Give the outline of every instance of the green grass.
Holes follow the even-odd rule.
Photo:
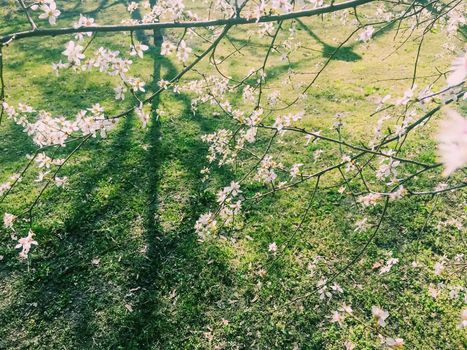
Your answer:
[[[449,300],[447,287],[437,300],[428,295],[428,285],[442,282],[447,286],[466,285],[462,268],[449,267],[440,277],[433,274],[433,266],[443,254],[450,258],[465,251],[465,233],[452,227],[438,227],[438,223],[457,217],[464,221],[466,193],[448,194],[434,201],[429,198],[405,199],[392,205],[379,233],[359,262],[337,280],[345,292],[328,302],[320,301],[317,293],[310,293],[321,276],[328,276],[347,263],[368,239],[372,231],[354,232],[354,222],[364,214],[334,187],[320,189],[301,232],[295,232],[314,185],[310,182],[295,190],[265,198],[260,203],[246,205],[244,217],[236,229],[220,232],[224,238],[199,243],[193,227],[199,215],[214,206],[213,192],[242,172],[235,169],[214,169],[211,183],[201,183],[200,170],[206,166],[207,145],[201,142],[200,136],[230,124],[224,117],[211,117],[212,107],[202,107],[195,116],[190,111],[190,95],[163,94],[158,105],[167,113],[145,131],[134,116],[123,119],[107,140],[91,140],[64,168],[62,174],[70,177],[70,184],[65,190],[49,189],[36,209],[33,227],[40,246],[31,253],[28,263],[19,259],[7,231],[0,238],[0,349],[342,349],[346,339],[355,343],[358,349],[377,349],[379,342],[371,317],[371,305],[378,305],[391,312],[384,334],[403,337],[409,349],[463,349],[467,342],[465,331],[457,329],[465,293]],[[345,138],[369,140],[376,118],[369,119],[375,95],[399,95],[411,82],[407,79],[381,83],[377,80],[410,77],[417,46],[411,42],[383,61],[394,46],[391,33],[382,33],[367,47],[353,41],[335,58],[298,108],[307,111],[304,127],[326,130],[335,122],[335,113],[344,112]],[[110,113],[124,110],[131,102],[115,103],[110,79],[101,75],[64,73],[57,79],[51,72],[50,63],[59,59],[67,38],[15,42],[5,50],[7,100],[12,103],[23,102],[67,116],[100,101]],[[305,46],[314,49],[292,56],[291,68],[304,74],[295,77],[297,84],[307,80],[350,29],[329,19],[304,20],[305,28],[298,26],[298,37]],[[0,127],[0,184],[26,163],[25,156],[36,149],[19,127],[6,120]],[[268,44],[252,35],[250,48],[221,67],[234,78],[241,78],[253,66],[260,66]],[[32,181],[36,174],[29,174],[0,207],[0,212],[22,213],[41,190]],[[445,70],[452,58],[438,56],[444,37],[436,33],[426,41],[419,69],[420,76],[432,74],[435,66]],[[274,144],[272,152],[286,164],[310,159],[315,146],[303,150],[303,140],[287,136],[288,144]],[[411,140],[405,154],[418,154],[423,161],[434,161],[433,127],[426,127],[419,138]],[[270,86],[281,91],[281,97],[291,98],[296,92],[282,86],[290,67],[275,54],[271,56]],[[125,11],[122,2],[101,1],[105,9],[97,13],[100,24],[119,20]],[[1,7],[0,17],[9,19],[0,24],[1,33],[28,27],[20,13]],[[344,302],[351,303],[357,319],[348,319],[344,328],[330,323],[327,317]],[[128,35],[98,36],[91,48],[107,45],[126,52],[129,42]],[[371,268],[390,250],[399,261],[388,274],[380,275]],[[151,79],[153,64],[150,52],[132,68],[147,81]],[[162,60],[162,75],[169,78],[182,68],[174,60]],[[228,38],[240,46],[253,27],[233,29]],[[285,250],[278,259],[272,258],[267,246],[274,241]],[[95,1],[85,1],[75,12],[96,10]],[[218,51],[221,57],[233,49],[225,39]],[[371,221],[375,223],[382,210],[381,205],[372,209]],[[333,185],[338,173],[323,180],[323,187]],[[328,147],[320,145],[332,160],[339,157]],[[249,183],[243,190],[250,194],[259,186]],[[198,52],[205,45],[193,38]],[[318,256],[322,257],[312,272],[311,266]],[[410,267],[413,260],[419,261],[421,268]],[[58,24],[66,25],[71,19],[63,18]],[[19,222],[20,229],[26,230],[27,222]],[[199,70],[212,70],[203,62]],[[432,179],[420,179],[430,186]]]

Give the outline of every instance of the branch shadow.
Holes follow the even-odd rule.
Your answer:
[[[51,207],[39,209],[42,217],[56,210],[63,226],[50,229],[45,225],[34,229],[41,238],[41,247],[31,264],[31,272],[21,277],[14,299],[9,305],[0,309],[0,319],[9,320],[9,326],[1,324],[0,331],[23,328],[22,320],[27,317],[31,322],[22,334],[1,334],[3,347],[10,348],[25,347],[33,337],[50,348],[71,346],[78,349],[111,348],[137,349],[164,345],[181,341],[172,337],[180,327],[180,319],[185,317],[184,332],[188,336],[193,329],[201,329],[207,322],[202,316],[204,309],[210,307],[213,296],[210,290],[213,285],[231,284],[231,272],[223,252],[215,246],[199,247],[193,227],[194,222],[209,199],[203,195],[199,172],[203,166],[206,147],[199,139],[199,133],[212,130],[211,121],[190,115],[190,99],[182,94],[176,97],[183,105],[182,117],[173,126],[154,119],[147,132],[138,131],[134,117],[127,117],[109,139],[100,143],[93,141],[83,149],[88,159],[68,166],[66,173],[72,180],[72,185],[63,195],[53,190],[46,198]],[[160,193],[167,188],[166,175],[171,164],[177,164],[187,180],[169,193]],[[154,84],[159,80],[162,68],[166,71],[165,78],[169,79],[177,74],[176,69],[169,60],[163,57],[156,58]],[[178,192],[183,192],[183,204],[176,212],[176,217],[167,216],[168,207],[178,205]],[[177,305],[168,310],[173,301],[167,302],[167,295],[178,285]],[[22,265],[12,262],[0,274],[6,276]],[[55,196],[66,197],[65,202],[58,205],[53,204]],[[152,108],[155,112],[160,102],[157,98]],[[206,268],[214,257],[216,262]],[[6,259],[14,260],[14,253]]]
[[[332,60],[336,60],[340,61],[351,62],[357,61],[363,58],[353,50],[362,43],[355,41],[349,45],[342,46],[338,49],[338,46],[334,46],[330,45],[325,42],[317,35],[311,30],[310,25],[308,25],[301,20],[296,18],[296,21],[301,29],[302,29],[313,39],[322,46],[322,56],[325,58],[332,58]],[[392,23],[383,29],[376,31],[373,37],[375,38],[381,36],[390,31],[394,27],[394,23]]]

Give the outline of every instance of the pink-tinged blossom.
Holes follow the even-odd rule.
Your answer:
[[[213,231],[215,230],[217,223],[215,219],[214,221],[214,216],[213,214],[209,212],[200,216],[195,225],[195,229],[201,241],[204,241],[207,235]]]
[[[115,95],[115,99],[118,100],[124,100],[125,98],[125,94],[127,90],[125,86],[124,85],[120,85],[115,88],[114,89]]]
[[[87,27],[95,26],[95,20],[92,18],[83,16],[81,13],[78,21],[73,24],[73,26],[74,28]]]
[[[438,149],[441,160],[444,166],[443,176],[450,176],[454,171],[467,165],[467,118],[462,117],[457,111],[447,108],[445,109],[446,117],[441,121],[440,128],[438,135],[438,143],[439,141]]]
[[[359,39],[359,40],[363,42],[367,42],[372,38],[375,28],[371,26],[369,26],[360,34]]]
[[[75,29],[83,27],[92,27],[96,25],[94,20],[95,19],[86,17],[81,14],[80,13],[80,17],[78,21],[73,24],[73,26]],[[84,33],[77,33],[75,37],[79,41],[83,40],[83,39],[85,35],[90,37],[92,34],[92,32],[88,32]]]
[[[92,105],[91,108],[87,108],[89,109],[87,110],[91,112],[93,116],[101,116],[103,115],[105,110],[104,109],[99,103],[95,103],[97,104]]]
[[[22,113],[33,113],[34,111],[35,110],[31,107],[25,104],[19,103],[18,106],[18,110]]]
[[[463,82],[466,78],[467,74],[467,52],[462,55],[454,60],[451,67],[451,72],[448,77],[447,80],[448,86],[450,87],[458,85]]]
[[[286,13],[291,11],[292,9],[291,1],[289,0],[272,0],[272,4],[271,5],[273,9],[277,10],[281,10],[281,11]]]
[[[358,221],[355,223],[355,227],[354,232],[361,232],[365,230],[368,226],[367,224],[368,218],[363,218],[363,219]],[[345,189],[344,190],[345,192]]]
[[[324,0],[308,0],[313,7],[314,8],[318,8],[323,6],[324,2]]]
[[[435,286],[437,285],[430,284],[428,288],[428,293],[432,298],[437,299],[438,297],[441,293],[443,286],[441,285]]]
[[[8,228],[13,229],[13,224],[14,222],[17,218],[18,217],[14,215],[9,213],[5,213],[3,219],[3,223],[5,228]]]
[[[161,55],[166,56],[166,55],[170,55],[172,52],[176,47],[172,43],[168,41],[164,41],[161,46]]]
[[[167,90],[170,85],[170,82],[166,80],[162,79],[158,82],[159,87],[165,90]]]
[[[274,242],[270,244],[269,243],[268,250],[268,251],[274,253],[276,252],[278,248],[276,243]]]
[[[389,317],[389,312],[382,309],[376,306],[372,306],[372,313],[373,317],[377,320],[378,324],[382,327],[384,327],[386,324],[385,320]]]
[[[39,9],[41,6],[49,4],[55,2],[55,0],[37,0],[30,6],[31,10],[35,11]]]
[[[68,183],[68,177],[64,176],[66,177],[61,178],[57,176],[56,176],[54,180],[57,187],[65,187]]]
[[[32,238],[34,234],[32,230],[29,230],[28,235],[25,237],[18,239],[18,243],[15,247],[16,249],[20,248],[22,249],[19,255],[22,258],[27,258],[29,252],[33,244],[34,245],[38,245],[37,241],[33,240],[33,238]]]
[[[138,56],[141,58],[143,58],[144,54],[144,52],[148,50],[149,48],[148,46],[141,43],[135,43],[135,44],[131,46],[131,50],[130,55],[133,56]]]
[[[322,301],[323,300],[326,298],[332,298],[332,293],[326,289],[328,289],[327,283],[327,279],[323,278],[317,282],[316,287],[318,290],[319,297]]]
[[[8,117],[8,118],[12,118],[15,119],[15,118],[18,114],[16,110],[13,106],[10,106],[7,102],[3,102],[2,105],[3,108]]]
[[[383,267],[380,269],[379,274],[383,274],[389,272],[393,266],[399,262],[399,259],[397,258],[392,258],[392,257],[388,259]]]
[[[405,343],[403,339],[401,338],[392,338],[388,337],[384,339],[386,345],[392,348],[401,348],[403,347]]]
[[[464,308],[461,312],[460,319],[461,317],[461,320],[459,324],[459,328],[462,329],[467,328],[467,308]]]
[[[353,310],[350,305],[345,305],[347,304],[343,303],[341,308],[339,309],[342,311],[348,314],[352,314],[353,312]]]
[[[135,112],[138,117],[141,121],[144,129],[145,128],[146,128],[149,122],[150,118],[150,114],[148,113],[143,110],[143,106],[141,104],[141,106],[135,109]]]
[[[187,46],[186,42],[183,40],[182,39],[177,49],[177,57],[180,61],[185,62],[188,60],[188,57],[192,50],[191,48]]]
[[[391,193],[390,194],[389,196],[391,200],[395,200],[400,199],[406,195],[407,194],[407,190],[401,184],[397,190]]]
[[[302,164],[293,164],[291,168],[290,173],[291,178],[295,178],[300,175],[300,167],[304,165]]]
[[[130,2],[127,8],[128,12],[131,13],[133,12],[138,8],[139,4],[133,1],[131,2]]]
[[[52,63],[52,70],[57,78],[59,75],[59,70],[62,69],[69,67],[69,65],[68,64],[64,64],[61,60],[57,63]]]
[[[405,105],[413,98],[415,90],[416,90],[417,86],[415,83],[412,87],[406,90],[405,89],[404,95],[403,97],[396,100],[395,104],[398,105]]]
[[[333,323],[338,323],[340,327],[341,326],[343,325],[344,317],[344,316],[337,311],[333,311],[330,317],[330,322]]]
[[[45,4],[41,7],[41,11],[43,11],[43,13],[39,15],[40,20],[41,19],[48,19],[48,20],[51,25],[56,25],[56,21],[57,17],[62,13],[56,8],[56,4],[53,0],[47,4]]]
[[[343,289],[341,288],[339,284],[335,283],[333,283],[332,287],[331,285],[331,290],[335,292],[336,293],[343,293]]]
[[[130,78],[129,77],[128,82],[131,86],[135,92],[142,91],[140,92],[145,92],[145,82],[138,78]]]
[[[69,41],[66,47],[65,51],[63,51],[63,55],[67,56],[69,62],[74,64],[79,65],[81,64],[81,60],[85,58],[85,56],[82,52],[84,49],[84,47],[78,44],[77,44],[73,41]]]
[[[438,276],[441,275],[445,268],[445,263],[444,259],[439,260],[441,261],[436,262],[433,268],[434,272],[434,274]]]
[[[372,206],[370,205],[375,205],[381,197],[381,195],[377,193],[371,193],[365,196],[361,196],[358,198],[358,202],[362,204],[365,207]]]

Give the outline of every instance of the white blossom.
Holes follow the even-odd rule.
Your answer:
[[[447,79],[448,86],[450,87],[455,86],[463,82],[465,79],[467,75],[467,52],[461,56],[455,59],[452,64],[451,69],[451,71]]]
[[[444,166],[443,176],[450,176],[454,171],[467,165],[467,118],[462,117],[459,113],[449,108],[445,108],[446,117],[441,121],[440,128],[438,135],[438,143],[439,141],[438,149],[441,160]]]
[[[135,92],[142,91],[140,92],[145,92],[145,82],[139,78],[130,78],[128,81],[128,82],[132,87]]]
[[[332,323],[338,323],[341,327],[343,324],[343,320],[344,322],[345,317],[337,311],[333,311],[330,317],[331,320],[329,321]]]
[[[275,242],[271,242],[273,243],[269,244],[268,249],[268,251],[274,253],[276,252],[278,248],[276,243]]]
[[[48,19],[48,20],[51,25],[55,25],[57,17],[62,13],[58,9],[57,10],[55,1],[51,1],[47,4],[42,5],[41,10],[43,13],[39,15],[40,20],[41,19]]]
[[[149,48],[148,46],[141,43],[135,43],[135,44],[131,46],[131,50],[130,55],[133,56],[137,55],[138,56],[141,58],[143,58],[144,54],[144,52],[148,50]]]
[[[65,187],[68,183],[68,177],[64,176],[66,177],[61,178],[57,176],[54,178],[55,184],[58,187]]]
[[[378,324],[382,327],[384,327],[386,324],[385,320],[389,317],[389,312],[382,309],[377,306],[372,306],[372,313],[373,317],[377,320]]]
[[[133,1],[129,3],[127,7],[128,12],[132,13],[133,12],[138,8],[139,4],[136,2]]]
[[[363,42],[367,42],[372,38],[374,31],[375,30],[373,26],[367,26],[364,31],[360,34],[359,39],[359,40]]]
[[[212,213],[209,212],[200,216],[200,218],[196,221],[195,228],[196,231],[201,240],[204,240],[208,234],[213,232],[215,230],[217,223]]]
[[[84,48],[81,45],[77,44],[73,41],[69,41],[66,47],[65,51],[63,51],[63,55],[67,56],[69,62],[74,64],[79,65],[81,64],[81,60],[85,58],[85,56],[82,52]]]
[[[127,90],[125,86],[124,85],[120,85],[115,88],[114,87],[115,95],[115,99],[118,100],[124,100],[125,98],[125,93]]]
[[[360,232],[365,230],[367,227],[368,218],[364,217],[366,218],[364,218],[360,220],[355,223],[355,227],[354,231],[356,232]],[[345,192],[345,187],[344,190]]]
[[[172,52],[176,47],[172,43],[168,41],[164,41],[161,46],[161,55],[166,56],[166,55],[170,55]]]
[[[463,329],[466,328],[467,328],[467,308],[464,308],[461,312],[460,319],[461,317],[461,322],[459,324],[459,328]]]
[[[385,339],[385,344],[390,347],[393,348],[401,348],[403,347],[405,343],[403,339],[401,338],[392,338],[388,337],[386,338]]]
[[[300,167],[304,165],[302,164],[293,164],[290,170],[290,174],[291,178],[296,178],[300,173]]]
[[[381,197],[381,195],[377,193],[371,193],[365,196],[361,196],[358,198],[358,202],[359,202],[365,207],[372,206],[370,205],[375,205]]]
[[[187,46],[186,42],[183,40],[182,39],[178,46],[177,51],[177,57],[180,61],[185,62],[188,60],[188,57],[192,50],[191,48]]]

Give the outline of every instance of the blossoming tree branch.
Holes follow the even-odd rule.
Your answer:
[[[60,188],[68,186],[68,178],[60,172],[90,139],[100,140],[115,137],[112,131],[122,119],[137,116],[143,128],[159,119],[164,112],[154,107],[153,101],[161,94],[189,94],[193,115],[206,105],[214,117],[222,116],[228,120],[228,126],[198,137],[208,145],[207,165],[200,173],[208,191],[216,193],[217,203],[198,218],[194,227],[200,243],[226,236],[245,222],[244,208],[252,208],[259,201],[296,188],[310,194],[292,236],[299,235],[317,192],[324,188],[335,188],[341,196],[347,196],[364,214],[355,224],[355,231],[371,229],[370,236],[357,254],[349,257],[347,263],[319,282],[314,291],[325,297],[340,290],[335,280],[358,262],[378,234],[392,203],[401,199],[422,196],[434,197],[466,189],[467,119],[462,115],[467,69],[467,55],[462,46],[465,33],[465,7],[463,1],[401,1],[351,0],[347,1],[295,0],[205,0],[196,5],[186,0],[131,1],[126,4],[128,16],[119,23],[100,23],[95,18],[81,14],[73,19],[66,14],[71,1],[37,0],[16,0],[14,9],[23,15],[29,26],[16,32],[0,33],[0,122],[5,122],[5,118],[19,125],[36,146],[36,151],[25,159],[22,167],[0,186],[0,200],[5,203],[27,174],[35,174],[40,192],[25,212],[4,212],[3,227],[11,232],[12,249],[18,249],[20,258],[30,259],[33,246],[40,250],[41,236],[34,234],[35,210],[45,192],[53,186]],[[346,124],[345,109],[340,115],[326,116],[333,122],[320,128],[308,128],[304,122],[314,117],[311,109],[303,109],[303,103],[329,67],[338,64],[335,60],[348,45],[358,44],[370,50],[373,38],[389,30],[398,42],[393,52],[402,52],[404,45],[415,42],[418,48],[416,59],[406,58],[413,74],[405,79],[406,89],[395,95],[382,95],[373,101],[373,110],[368,114],[367,123],[373,125],[373,135],[357,135]],[[57,115],[30,104],[26,93],[22,102],[14,104],[9,101],[9,82],[5,77],[9,48],[35,38],[52,43],[62,36],[68,41],[64,47],[56,46],[62,60],[50,63],[50,72],[58,76],[66,72],[112,77],[116,105],[131,100],[132,106],[112,115],[98,103]],[[326,17],[348,25],[352,30],[339,38],[336,46],[317,64],[314,71],[302,71],[290,63],[294,58],[310,51],[308,44],[297,40],[297,30],[306,27],[305,19]],[[435,31],[443,31],[446,37],[445,54],[453,58],[451,67],[437,67],[435,62],[428,84],[419,85],[418,63],[424,58],[424,42]],[[148,55],[152,46],[158,48],[154,60],[164,57],[180,64],[182,69],[169,80],[144,81],[134,64]],[[260,56],[260,64],[251,64],[242,78],[230,76],[227,68],[231,57],[252,55],[253,41],[256,36],[268,43],[263,50],[253,51]],[[437,161],[428,161],[409,148],[410,139],[431,138],[437,145]],[[210,185],[211,173],[219,168],[234,169],[235,178],[218,188]],[[112,33],[129,42],[125,51],[95,44],[96,39]],[[346,317],[353,317],[352,308],[346,305],[332,314],[332,321],[341,324]],[[279,63],[290,65],[278,88],[272,73]],[[376,306],[371,310],[380,327],[384,327],[389,313]],[[388,334],[383,340],[390,347],[402,346],[404,339]],[[271,243],[270,251],[278,257],[287,247]],[[301,155],[288,152],[287,144],[301,144]],[[244,43],[235,43],[228,36],[232,33],[244,36]],[[398,260],[390,257],[382,269],[390,270]],[[229,45],[231,53],[218,55],[221,44]],[[67,157],[55,158],[56,149],[67,150]],[[139,33],[151,32],[153,40],[141,40]],[[380,207],[379,216],[371,214],[376,207]]]

